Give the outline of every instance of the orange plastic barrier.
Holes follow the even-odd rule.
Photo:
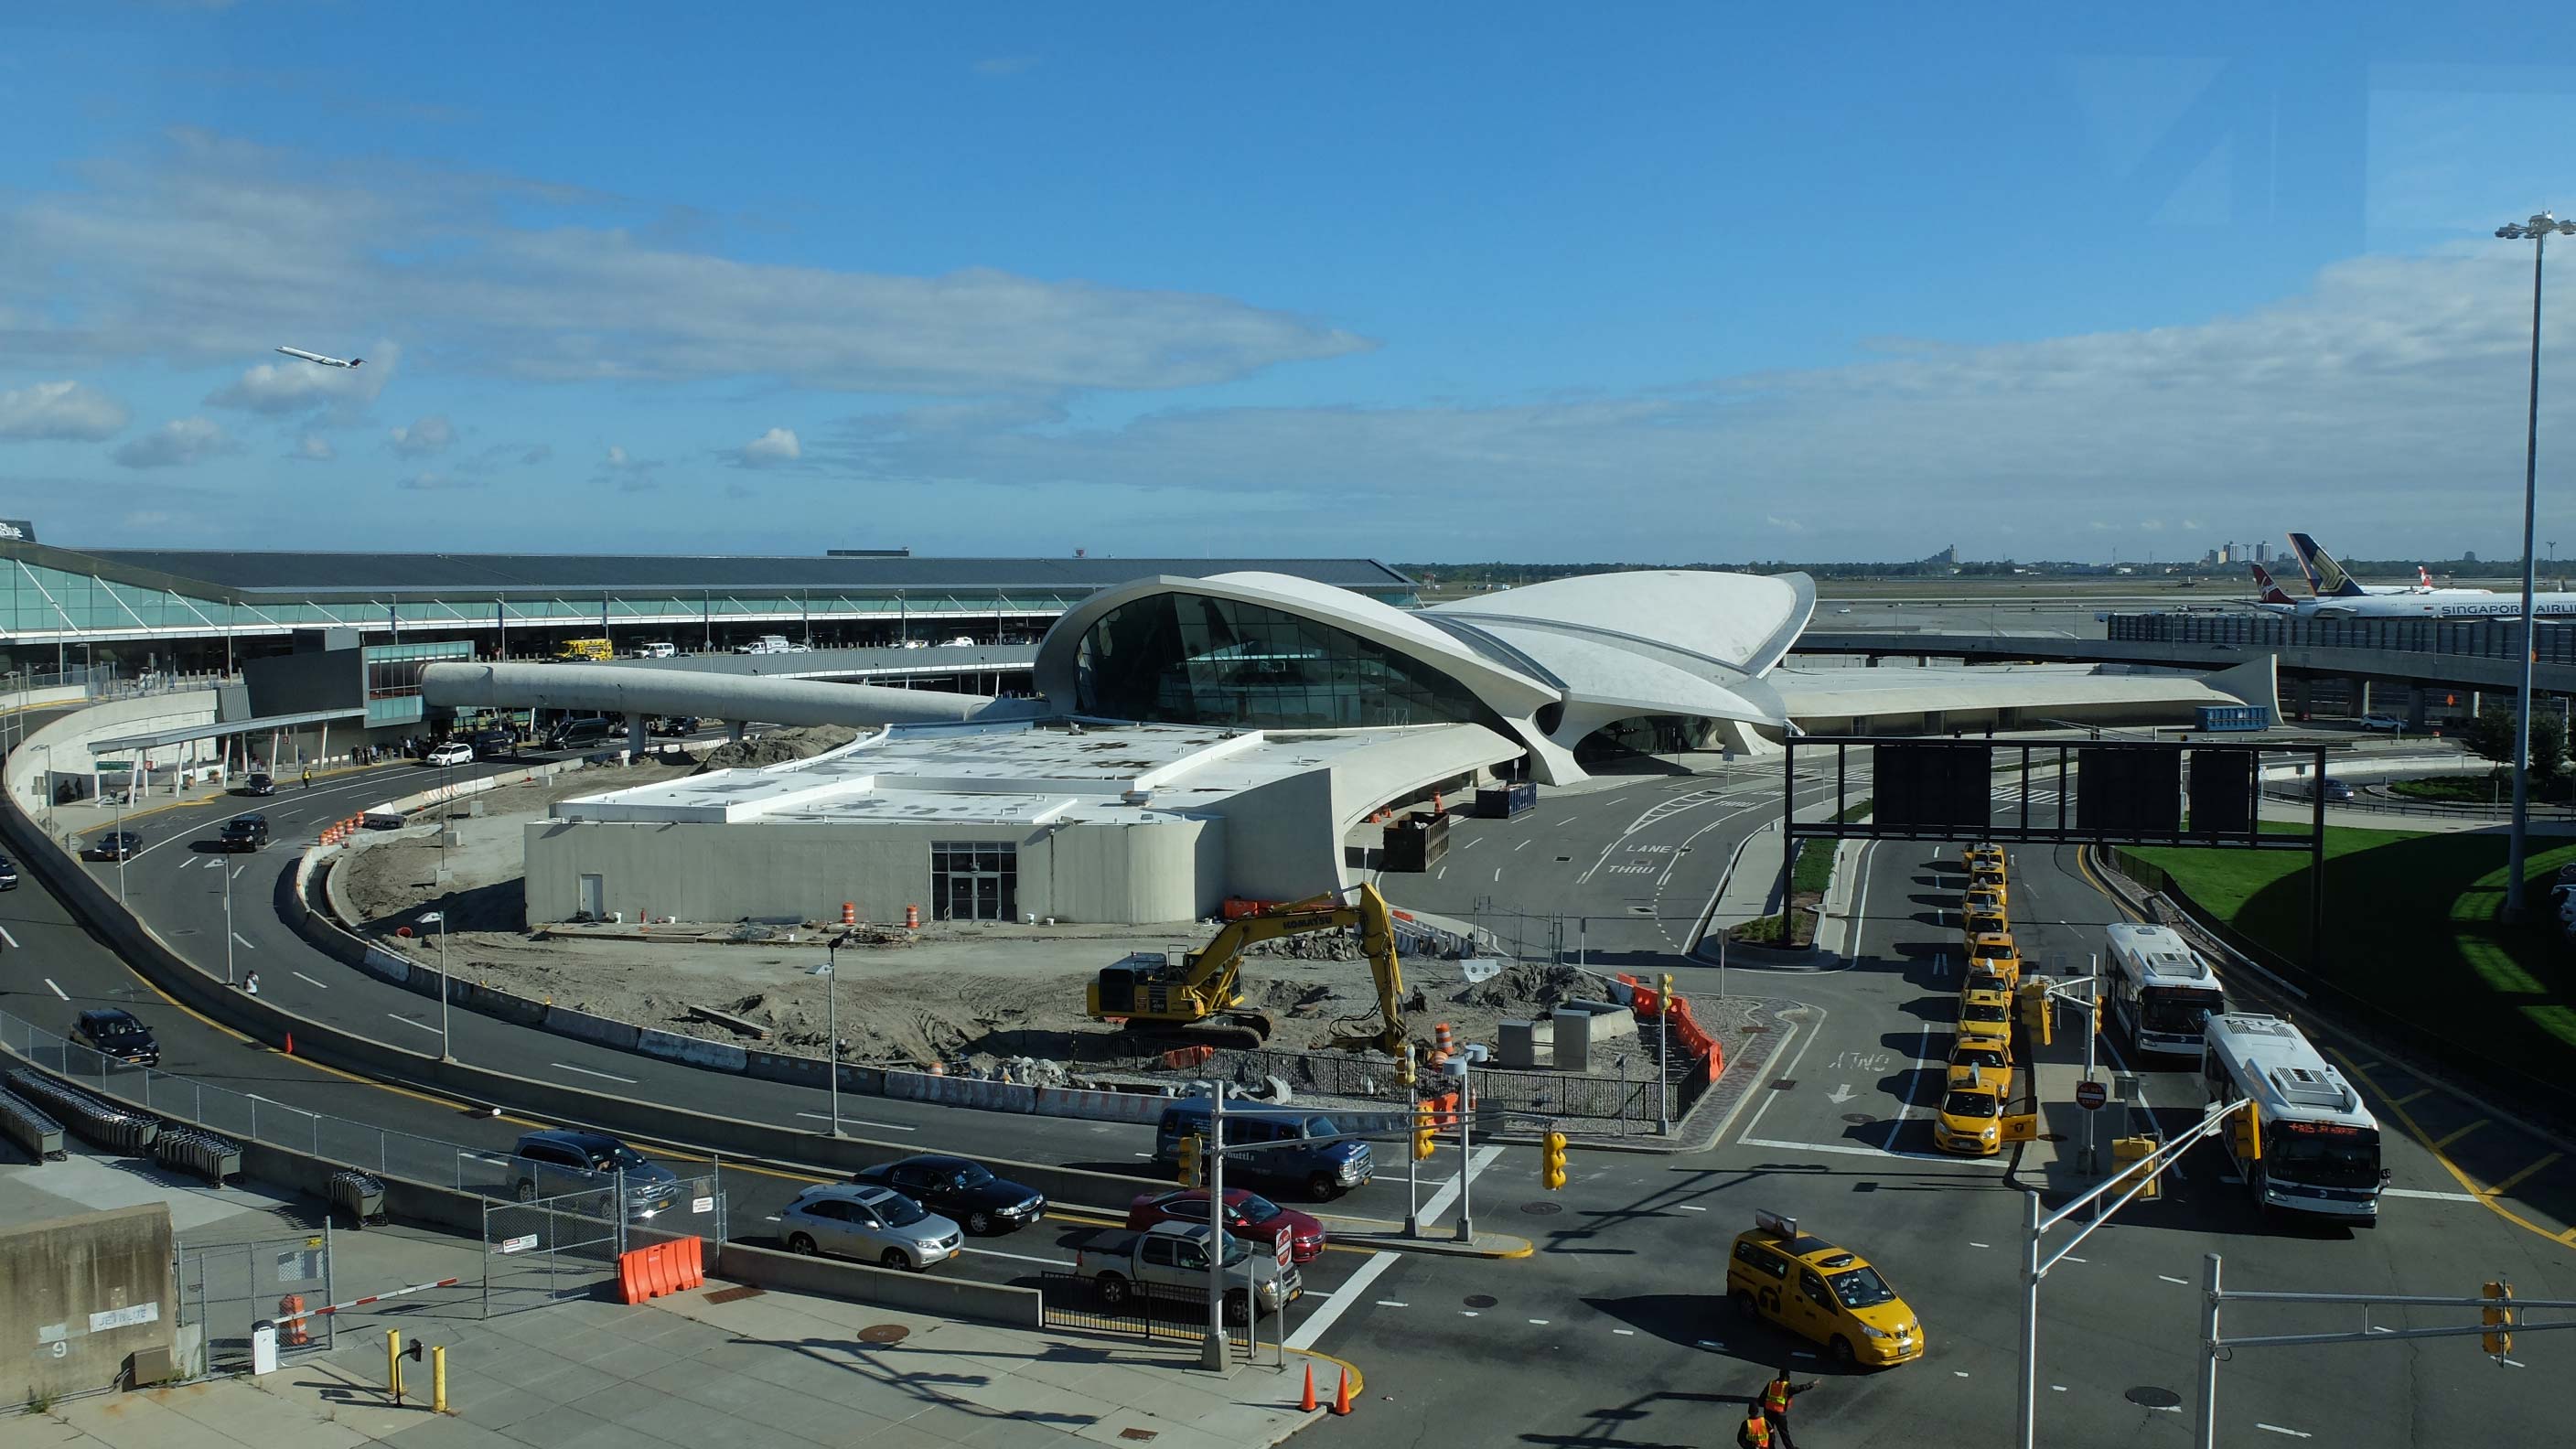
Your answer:
[[[619,1282],[621,1301],[632,1305],[704,1284],[702,1241],[694,1236],[627,1251],[619,1256]]]
[[[288,1294],[279,1299],[277,1315],[282,1325],[281,1346],[300,1347],[310,1344],[310,1335],[303,1318],[305,1303],[301,1294]]]
[[[1161,1056],[1165,1066],[1178,1070],[1183,1070],[1203,1064],[1213,1056],[1214,1048],[1206,1043],[1169,1050]]]
[[[693,1289],[702,1286],[705,1280],[703,1266],[703,1240],[694,1236],[677,1240],[671,1245],[680,1278],[679,1286],[684,1289]]]

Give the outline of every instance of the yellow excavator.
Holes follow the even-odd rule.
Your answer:
[[[1376,1028],[1337,1035],[1329,1044],[1337,1048],[1375,1050],[1397,1060],[1400,1084],[1410,1085],[1414,1077],[1413,1048],[1403,1019],[1403,986],[1389,907],[1374,886],[1362,883],[1351,901],[1327,894],[1228,922],[1206,946],[1175,963],[1165,958],[1133,958],[1102,970],[1087,992],[1087,1013],[1095,1019],[1121,1022],[1132,1028],[1174,1028],[1207,1045],[1253,1050],[1266,1043],[1274,1024],[1267,1012],[1244,1007],[1240,981],[1243,952],[1259,942],[1315,932],[1357,927],[1377,996]]]

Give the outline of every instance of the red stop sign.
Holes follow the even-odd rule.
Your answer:
[[[2075,1089],[2075,1099],[2078,1105],[2088,1111],[2097,1110],[2106,1104],[2107,1090],[2103,1083],[2090,1080],[2079,1082]]]
[[[1283,1270],[1291,1267],[1292,1255],[1292,1236],[1290,1230],[1285,1224],[1275,1230],[1274,1244],[1276,1266]]]

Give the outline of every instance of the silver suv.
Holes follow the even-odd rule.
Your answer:
[[[920,1271],[959,1254],[963,1235],[956,1223],[889,1189],[867,1184],[826,1184],[807,1188],[781,1211],[779,1232],[790,1251],[874,1260],[887,1268]]]

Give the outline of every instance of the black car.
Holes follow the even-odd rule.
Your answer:
[[[262,849],[270,842],[270,826],[263,815],[253,813],[234,817],[223,826],[218,838],[218,847],[226,852],[257,851]]]
[[[19,884],[19,875],[14,865],[5,858],[0,858],[0,891],[15,890]]]
[[[94,861],[119,861],[129,859],[140,853],[143,848],[141,838],[136,833],[119,831],[99,836],[81,851],[83,858]]]
[[[1043,1215],[1047,1202],[1042,1192],[998,1177],[977,1162],[957,1156],[924,1154],[866,1168],[853,1175],[850,1181],[888,1186],[964,1226],[969,1233],[981,1236],[1014,1231],[1037,1221]]]
[[[699,718],[692,716],[664,716],[656,720],[652,727],[652,733],[659,737],[674,738],[684,738],[693,733],[700,727]]]
[[[276,785],[272,775],[266,772],[252,772],[239,788],[239,793],[254,796],[270,796],[276,793]]]
[[[468,740],[478,759],[493,759],[513,757],[517,754],[518,742],[514,731],[497,728],[483,728],[473,732]]]
[[[161,1062],[161,1052],[149,1028],[124,1009],[109,1008],[81,1011],[72,1028],[72,1038],[109,1057],[135,1065],[156,1066]]]

